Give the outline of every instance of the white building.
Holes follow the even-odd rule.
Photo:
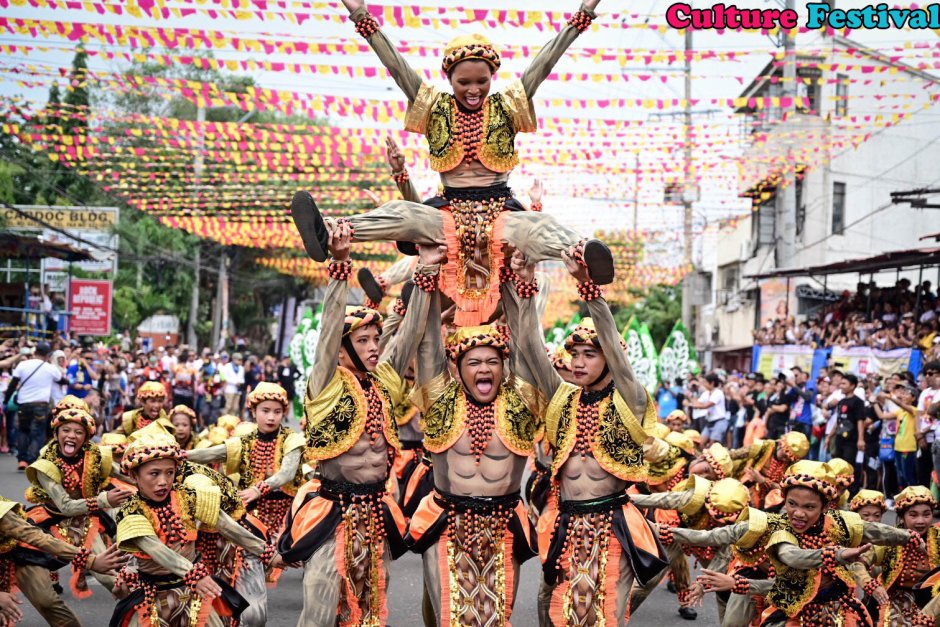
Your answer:
[[[747,145],[742,161],[740,193],[753,198],[753,214],[719,233],[715,254],[705,267],[701,281],[710,283],[710,300],[699,309],[697,344],[718,365],[727,351],[750,344],[752,328],[782,314],[798,317],[824,304],[823,286],[831,291],[854,290],[859,275],[830,276],[824,285],[809,278],[791,279],[788,297],[786,280],[753,281],[744,277],[783,268],[804,268],[928,245],[919,238],[940,231],[940,211],[892,203],[892,192],[940,187],[940,94],[933,76],[900,61],[901,51],[892,58],[844,38],[810,34],[797,45],[797,95],[807,100],[785,115],[783,106],[763,107],[764,101],[752,100],[738,109]],[[783,94],[783,60],[772,62],[741,95],[749,99],[778,98]],[[795,178],[795,213],[786,213],[782,180]],[[877,282],[894,283],[893,274],[874,278]],[[931,202],[940,202],[939,194]]]

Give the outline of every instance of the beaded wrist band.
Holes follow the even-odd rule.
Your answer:
[[[393,172],[392,176],[395,181],[397,185],[403,185],[411,179],[407,170],[403,170],[399,172]]]
[[[196,584],[202,579],[210,574],[204,564],[199,562],[193,565],[193,569],[186,573],[183,579],[185,584],[191,589],[194,589]]]
[[[378,310],[380,304],[373,301],[366,296],[363,303],[363,306],[369,309]]]
[[[823,570],[830,573],[834,572],[837,567],[837,547],[831,546],[827,546],[822,551],[822,558]]]
[[[664,546],[668,546],[674,544],[674,538],[672,528],[665,526],[659,526],[659,538],[661,542]]]
[[[590,26],[594,19],[589,14],[582,10],[580,10],[573,15],[568,22],[569,25],[577,29],[581,33],[585,32]]]
[[[538,284],[536,280],[530,281],[525,281],[517,277],[515,284],[516,292],[519,297],[525,299],[530,298],[537,294],[539,289]]]
[[[379,25],[376,19],[370,14],[355,23],[355,29],[358,34],[367,39],[379,30]]]
[[[404,302],[401,298],[397,298],[393,306],[393,311],[400,316],[404,317],[406,313],[406,307]]]
[[[591,301],[602,297],[603,295],[600,287],[592,280],[589,280],[577,285],[577,290],[580,297],[585,301]]]
[[[880,585],[880,581],[876,578],[872,578],[864,585],[863,589],[865,594],[869,597],[873,597],[875,591]]]
[[[530,207],[530,210],[536,212],[541,212],[543,208],[543,206],[541,202],[537,201],[532,203]]]
[[[263,565],[267,566],[276,554],[277,550],[276,544],[272,543],[266,545],[259,559]]]
[[[117,588],[123,585],[132,590],[138,587],[140,583],[139,575],[136,571],[129,570],[125,567],[120,570],[114,581],[114,587]]]
[[[505,265],[500,267],[499,272],[499,278],[500,284],[507,283],[511,281],[515,281],[517,277],[516,273],[508,266]]]
[[[432,274],[414,273],[413,280],[414,286],[422,291],[429,293],[432,293],[436,291],[438,286],[438,274]]]
[[[731,590],[732,593],[741,595],[745,595],[749,594],[750,588],[750,583],[748,579],[741,575],[737,574],[734,577],[734,585]]]
[[[94,513],[99,512],[100,508],[96,498],[89,497],[85,499],[86,506],[89,513]]]
[[[352,261],[347,259],[343,261],[331,260],[328,266],[328,276],[332,279],[340,281],[348,280],[352,272]]]
[[[272,490],[271,486],[264,482],[262,482],[254,486],[259,492],[259,497],[264,497],[268,495]]]
[[[91,553],[88,548],[81,548],[75,558],[71,561],[72,569],[77,572],[87,569],[87,562]]]

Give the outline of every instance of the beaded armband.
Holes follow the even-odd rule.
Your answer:
[[[328,265],[328,276],[332,279],[340,281],[348,280],[352,272],[352,261],[347,259],[343,261],[331,260]]]
[[[586,12],[582,10],[580,10],[569,19],[568,24],[576,29],[581,33],[585,32],[590,26],[594,19]]]
[[[403,170],[399,172],[393,172],[392,176],[397,185],[403,185],[411,179],[407,170]]]
[[[100,508],[96,498],[85,498],[86,506],[89,514],[97,513],[100,509]]]
[[[89,557],[92,554],[88,548],[81,548],[70,564],[72,564],[72,568],[75,572],[86,570]]]
[[[826,572],[831,573],[835,571],[837,567],[837,547],[832,546],[828,546],[824,548],[823,547],[821,557],[822,557],[823,571]]]
[[[531,202],[530,210],[536,212],[541,212],[543,208],[543,206],[541,202],[537,201],[532,203]]]
[[[254,486],[258,490],[260,498],[266,497],[272,490],[271,486],[265,482],[261,482]]]
[[[192,570],[188,571],[184,577],[184,584],[191,589],[194,589],[197,583],[202,579],[210,575],[206,567],[202,562],[199,562],[194,565]]]
[[[358,34],[367,39],[379,30],[379,25],[375,17],[369,14],[355,24],[355,29]]]
[[[401,298],[397,298],[393,306],[393,311],[400,316],[404,317],[406,314],[406,307],[404,302]]]
[[[499,278],[500,284],[507,283],[511,281],[515,281],[517,276],[515,272],[508,266],[505,265],[500,267],[499,272]]]
[[[668,546],[673,544],[675,540],[674,539],[672,528],[665,526],[660,525],[659,530],[659,537],[660,541],[664,546]]]
[[[600,287],[592,280],[589,280],[577,285],[577,290],[580,297],[585,301],[591,301],[600,298],[603,294]]]
[[[741,595],[745,595],[749,594],[750,588],[750,583],[748,579],[741,575],[737,574],[734,577],[734,584],[731,590],[732,593]]]
[[[431,274],[415,273],[413,277],[413,282],[416,288],[428,293],[432,293],[437,290],[438,282],[438,274]]]
[[[525,299],[532,297],[538,293],[538,284],[536,280],[530,281],[525,281],[517,277],[516,279],[515,286],[516,292],[519,297]]]
[[[880,581],[876,578],[872,577],[864,586],[863,589],[865,594],[869,597],[873,597],[875,591],[880,585]]]
[[[265,545],[265,547],[259,559],[264,566],[267,566],[273,558],[277,552],[277,548],[275,543],[270,543]]]

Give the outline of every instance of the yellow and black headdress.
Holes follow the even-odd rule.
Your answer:
[[[166,389],[164,385],[156,381],[147,381],[139,387],[136,394],[136,398],[139,403],[149,399],[166,399]]]
[[[343,332],[343,337],[347,336],[353,331],[364,326],[375,324],[381,327],[383,319],[381,314],[374,309],[362,306],[347,306],[345,312]]]
[[[485,61],[495,73],[501,65],[500,55],[490,40],[481,34],[459,35],[450,41],[444,50],[444,57],[442,61],[442,69],[445,74],[449,74],[454,67],[461,62],[471,60]]]
[[[805,458],[809,451],[810,445],[809,441],[803,433],[796,431],[792,431],[787,433],[778,441],[778,445],[782,447],[788,458],[789,463],[794,463]]]
[[[504,359],[509,357],[509,350],[503,335],[494,325],[481,325],[483,326],[462,327],[448,337],[445,346],[449,357],[456,361],[464,354],[473,348],[489,346],[496,349]]]
[[[171,419],[176,414],[183,414],[190,418],[191,422],[196,423],[197,417],[195,411],[191,408],[185,405],[179,404],[181,405],[177,405],[170,411],[169,416]]]
[[[178,462],[184,458],[184,454],[173,436],[167,433],[159,433],[153,430],[131,441],[126,448],[121,463],[122,472],[127,476],[133,470],[148,462],[160,459],[171,459]]]
[[[849,504],[849,509],[854,512],[858,512],[862,508],[871,505],[878,506],[883,513],[887,509],[885,495],[879,491],[864,489],[858,492],[851,500]]]
[[[260,403],[266,401],[275,401],[280,403],[286,409],[289,404],[287,393],[280,385],[270,382],[260,382],[247,397],[246,405],[249,410],[253,410]]]
[[[836,484],[835,474],[828,464],[809,460],[801,460],[788,468],[781,483],[783,490],[799,487],[814,490],[822,496],[827,503],[836,498],[838,491]]]
[[[930,490],[923,486],[918,485],[916,486],[909,486],[896,496],[895,501],[895,509],[899,515],[911,507],[918,505],[925,504],[935,509],[937,506],[937,502]]]
[[[51,424],[51,428],[54,433],[61,425],[68,423],[73,423],[81,425],[89,436],[95,433],[96,429],[96,424],[94,418],[87,411],[77,408],[71,408],[58,411],[52,420]]]
[[[61,399],[54,407],[51,412],[53,419],[60,412],[69,409],[79,409],[88,413],[90,413],[90,409],[85,401],[71,394],[68,394]]]
[[[727,449],[721,444],[716,442],[711,444],[711,446],[703,452],[703,460],[707,462],[710,467],[720,480],[728,477],[732,473],[733,467],[733,461]]]

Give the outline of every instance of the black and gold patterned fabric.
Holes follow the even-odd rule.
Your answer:
[[[80,494],[68,494],[73,498],[96,498],[108,483],[112,464],[110,449],[102,449],[94,443],[86,442],[83,448],[83,458]],[[36,476],[36,472],[41,472],[53,479],[58,483],[62,483],[61,469],[58,461],[60,457],[58,441],[53,441],[41,451],[40,457],[27,470],[27,476],[31,485],[26,491],[26,499],[30,502],[44,505],[48,507],[55,508],[51,498],[42,488]]]

